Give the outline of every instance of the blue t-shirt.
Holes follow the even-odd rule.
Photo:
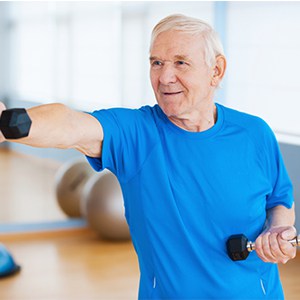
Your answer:
[[[278,205],[292,206],[292,187],[283,162],[276,139],[267,124],[259,118],[217,104],[217,122],[213,127],[203,132],[189,132],[178,127],[169,120],[158,105],[132,109],[117,108],[97,111],[92,114],[100,121],[104,131],[104,138],[101,158],[87,158],[96,171],[106,168],[113,172],[118,178],[123,192],[126,217],[129,225],[133,243],[138,256],[140,271],[140,280],[139,299],[284,299],[278,273],[277,265],[263,262],[253,251],[246,260],[234,262],[228,257],[226,250],[226,241],[230,235],[243,233],[251,240],[255,240],[262,230],[266,217],[266,210]]]

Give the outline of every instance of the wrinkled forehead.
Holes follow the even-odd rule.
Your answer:
[[[204,55],[204,40],[201,34],[193,34],[180,31],[170,30],[165,32],[160,33],[153,41],[152,46],[150,49],[150,57],[158,57],[162,59],[164,58],[177,57],[175,56],[190,57]]]

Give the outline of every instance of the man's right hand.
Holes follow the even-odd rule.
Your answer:
[[[2,111],[6,110],[6,108],[4,104],[5,103],[0,102],[0,116],[1,118]],[[5,140],[5,139],[0,129],[0,143],[4,142]]]

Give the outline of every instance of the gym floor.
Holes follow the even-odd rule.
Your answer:
[[[114,243],[100,240],[95,233],[86,228],[73,228],[53,231],[35,232],[23,234],[10,234],[0,233],[0,240],[12,253],[17,263],[21,265],[22,271],[17,275],[0,280],[0,299],[7,300],[44,300],[109,299],[128,300],[137,299],[138,283],[139,274],[137,260],[131,242]],[[0,231],[1,223],[12,222],[38,222],[48,220],[62,220],[66,219],[57,206],[53,189],[54,184],[53,179],[59,165],[54,162],[50,162],[17,154],[0,148],[0,202],[1,206],[0,215]],[[280,272],[287,300],[294,300],[299,299],[300,291],[300,252],[296,259],[280,266]]]
[[[105,300],[114,299],[137,299],[138,283],[139,275],[137,261],[131,242],[113,243],[100,241],[96,234],[83,228],[83,230],[65,231],[53,233],[28,235],[0,238],[13,254],[16,262],[20,264],[22,268],[21,273],[0,280],[0,299],[7,300],[74,300],[78,299],[83,300],[101,299]]]

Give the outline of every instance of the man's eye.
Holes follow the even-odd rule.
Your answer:
[[[155,66],[160,66],[163,64],[161,63],[163,62],[159,61],[156,60],[152,62],[152,65]]]
[[[185,65],[186,64],[185,61],[177,61],[176,64],[179,65]]]

